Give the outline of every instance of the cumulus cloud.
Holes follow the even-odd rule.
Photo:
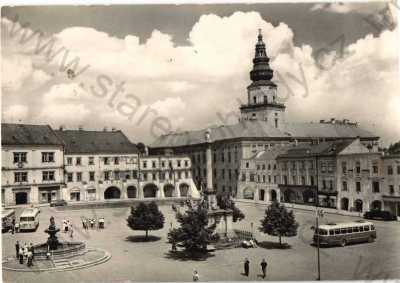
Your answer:
[[[16,105],[11,105],[2,110],[2,121],[7,122],[27,122],[26,120],[28,116],[28,112],[29,110],[27,106],[18,104],[14,104]]]
[[[343,14],[352,12],[356,13],[365,14],[369,14],[377,12],[385,7],[389,2],[383,2],[355,3],[349,3],[345,2],[333,3],[320,3],[316,4],[311,7],[311,11],[316,11],[321,10],[334,13],[339,13]]]
[[[214,15],[202,15],[188,35],[189,46],[176,46],[170,35],[154,30],[149,38],[141,44],[137,36],[129,35],[121,39],[91,28],[79,27],[67,28],[54,35],[54,50],[63,50],[51,60],[46,60],[46,52],[34,53],[34,39],[21,47],[16,35],[4,45],[7,53],[13,55],[2,68],[9,76],[2,87],[8,91],[14,90],[23,101],[27,94],[20,90],[25,88],[20,82],[47,85],[34,94],[44,102],[39,106],[32,105],[29,112],[39,122],[51,121],[68,125],[83,124],[101,128],[105,125],[125,129],[133,138],[148,142],[154,140],[151,129],[156,117],[167,117],[172,124],[166,131],[195,129],[218,123],[233,123],[238,113],[238,105],[247,101],[246,86],[250,83],[249,77],[258,29],[261,28],[275,74],[274,79],[281,97],[287,105],[287,117],[289,121],[311,121],[333,117],[357,120],[365,127],[388,139],[400,139],[399,116],[392,106],[398,102],[398,70],[396,49],[398,44],[395,30],[382,32],[377,38],[369,35],[346,47],[342,56],[331,51],[324,54],[322,63],[313,56],[313,49],[310,45],[295,46],[293,29],[283,22],[274,26],[266,21],[256,12],[237,12],[228,17],[221,17]],[[79,59],[78,71],[87,64],[91,67],[72,79],[59,70],[65,50],[69,51],[68,63],[75,58]],[[134,109],[135,115],[121,115],[121,104]],[[345,6],[348,11],[356,9]]]

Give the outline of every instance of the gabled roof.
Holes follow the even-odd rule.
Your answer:
[[[98,131],[76,130],[57,130],[56,133],[65,144],[65,154],[134,154],[139,152],[135,144],[131,143],[127,137],[120,131]]]
[[[54,132],[49,125],[38,125],[20,124],[2,123],[1,130],[1,141],[2,145],[19,145],[23,146],[36,145],[53,145],[62,146],[63,143]]]
[[[299,139],[353,139],[359,137],[369,139],[380,139],[377,136],[355,125],[349,124],[317,123],[286,123],[281,125],[281,129],[277,129],[265,121],[255,120],[246,120],[233,125],[224,125],[210,128],[212,142],[233,139],[269,139],[267,138],[284,140]],[[201,144],[205,142],[205,134],[207,129],[200,130],[172,133],[158,137],[151,145],[152,148],[177,147],[181,146]]]

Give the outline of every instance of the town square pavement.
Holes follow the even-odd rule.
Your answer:
[[[43,231],[48,227],[50,216],[54,216],[59,227],[63,219],[69,219],[75,227],[74,240],[84,241],[88,246],[104,249],[111,253],[112,258],[106,263],[85,269],[61,272],[15,272],[3,270],[3,282],[39,283],[88,282],[166,281],[191,281],[194,268],[199,272],[200,281],[261,281],[260,261],[264,258],[268,261],[267,280],[315,280],[317,268],[316,263],[316,248],[310,245],[313,232],[310,227],[315,225],[314,212],[295,209],[295,216],[300,225],[298,236],[283,239],[291,248],[277,249],[275,245],[277,238],[265,235],[257,231],[267,206],[241,203],[239,206],[247,217],[240,222],[234,224],[234,228],[250,231],[252,226],[261,247],[249,249],[240,248],[223,250],[218,250],[205,260],[184,260],[169,256],[170,245],[166,239],[169,228],[177,226],[171,206],[160,207],[166,218],[164,229],[150,232],[151,237],[149,242],[140,242],[143,231],[132,231],[126,224],[126,219],[130,212],[130,208],[112,208],[58,211],[53,208],[41,207],[40,226],[36,232],[12,234],[4,233],[2,237],[3,258],[15,255],[14,241],[39,243],[46,242],[47,235]],[[374,243],[355,244],[344,247],[321,248],[321,279],[334,280],[400,278],[400,222],[375,222],[378,236]],[[105,217],[106,225],[105,230],[96,230],[82,231],[80,217]],[[330,214],[325,214],[321,223],[357,220],[357,218]],[[243,261],[246,256],[250,261],[250,277],[243,276]],[[60,238],[68,239],[67,235],[60,232]],[[22,211],[18,208],[17,214]]]

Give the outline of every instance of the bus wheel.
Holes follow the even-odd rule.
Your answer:
[[[342,239],[341,244],[342,247],[346,246],[347,243],[345,239]]]
[[[368,242],[371,243],[375,240],[374,239],[371,235],[368,239]]]

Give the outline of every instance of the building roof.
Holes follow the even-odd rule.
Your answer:
[[[257,153],[249,159],[254,159],[257,161],[271,160],[275,160],[276,159],[278,155],[286,153],[289,149],[293,148],[293,145],[288,145],[284,146],[276,146],[267,150],[264,150]]]
[[[336,141],[322,142],[318,144],[303,144],[289,149],[284,153],[277,156],[277,159],[296,158],[312,157],[319,156],[335,156],[352,143],[355,140],[338,140]]]
[[[120,131],[98,131],[76,130],[57,130],[55,132],[65,144],[65,154],[134,154],[139,152],[135,144],[131,143],[127,137]]]
[[[211,128],[211,141],[219,141],[233,139],[278,139],[282,140],[301,139],[351,139],[359,137],[369,139],[380,139],[377,136],[352,124],[315,123],[298,123],[282,124],[282,129],[278,129],[263,121],[257,120],[246,120],[233,125],[224,125]],[[176,147],[191,145],[201,144],[205,142],[205,134],[207,129],[200,130],[172,133],[158,137],[149,147],[155,148]]]
[[[24,146],[33,145],[53,145],[62,146],[63,143],[54,132],[49,125],[36,125],[20,124],[2,123],[1,130],[1,141],[2,145],[20,145]]]

